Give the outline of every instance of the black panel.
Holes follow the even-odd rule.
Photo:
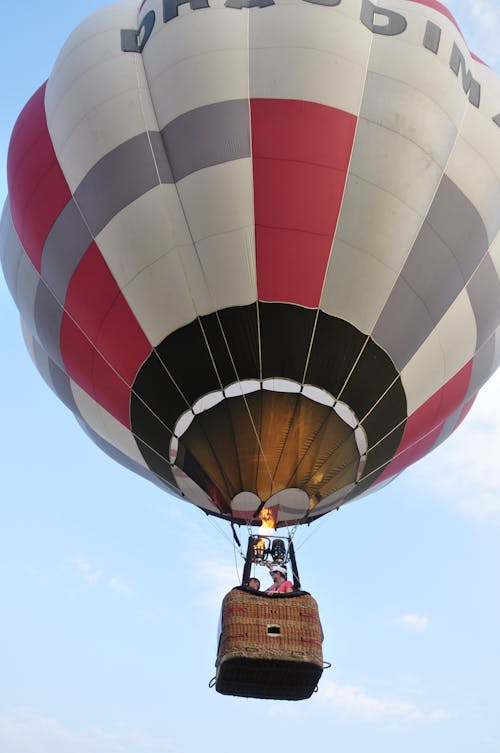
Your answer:
[[[353,408],[360,420],[369,412],[393,382],[397,379],[397,383],[391,389],[392,398],[389,404],[386,400],[384,410],[390,412],[386,419],[389,430],[406,416],[406,398],[400,382],[398,373],[389,356],[373,341],[369,340],[342,394],[341,399]]]
[[[156,349],[161,359],[165,363],[175,381],[191,406],[198,397],[211,391],[219,389],[219,384],[213,364],[204,338],[202,329],[199,321],[197,320],[183,327],[169,335]]]
[[[302,381],[317,311],[287,304],[259,303],[260,329],[263,369],[263,378],[272,377],[284,377],[300,382]]]
[[[369,438],[369,445],[372,446],[391,432],[394,437],[395,448],[397,447],[405,429],[406,419],[406,400],[399,378],[396,383],[392,386],[363,422],[361,423]],[[399,428],[396,428],[401,421]]]
[[[221,381],[226,386],[240,379],[259,379],[259,357],[257,309],[256,304],[246,307],[228,309],[202,318],[203,327],[218,370]]]
[[[338,397],[340,391],[345,383],[366,340],[366,336],[345,321],[332,317],[320,312],[305,382],[322,387],[331,393],[334,397]],[[352,405],[353,410],[359,415],[359,407]],[[350,402],[343,396],[341,397],[346,402]]]
[[[131,407],[132,431],[143,440],[140,451],[151,470],[172,483],[172,476],[168,456],[171,433],[179,417],[202,396],[221,387],[211,357],[216,363],[223,388],[236,381],[235,368],[239,379],[260,379],[258,334],[261,338],[262,378],[275,377],[302,381],[316,318],[317,324],[305,382],[324,389],[348,404],[360,419],[367,434],[369,447],[381,442],[368,455],[363,480],[348,498],[352,498],[374,483],[399,446],[406,419],[406,397],[397,371],[388,355],[377,345],[349,323],[316,311],[289,304],[261,303],[253,305],[228,309],[203,317],[169,335],[156,349],[142,367],[133,386]],[[243,426],[240,414],[245,407],[231,400],[220,406],[227,436],[220,438],[216,463],[205,461],[203,453],[197,458],[198,472],[206,474],[210,467],[218,469],[213,478],[203,480],[200,486],[213,485],[218,504],[223,507],[237,490],[256,486],[250,479],[259,475],[258,464],[244,461],[248,455],[240,446],[243,438],[235,435],[235,426]],[[201,446],[213,432],[210,426],[211,417],[206,413],[196,419],[199,437],[195,444]],[[260,418],[263,402],[248,395],[247,406],[253,405],[255,427],[259,435],[264,425]],[[255,453],[254,443],[247,441],[248,451]]]
[[[139,448],[144,459],[151,471],[172,486],[177,487],[169,462],[162,457],[143,442],[136,437],[136,441]],[[163,452],[168,458],[168,444],[165,450],[163,447]]]
[[[154,438],[160,431],[160,436],[165,430],[155,419],[155,414],[172,432],[179,416],[189,408],[182,396],[154,351],[153,351],[139,371],[132,388],[131,401],[131,419],[133,431],[142,438],[149,437]]]

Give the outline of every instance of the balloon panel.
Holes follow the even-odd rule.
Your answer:
[[[93,440],[115,460],[211,513],[240,522],[253,520],[267,507],[276,525],[308,521],[382,485],[438,445],[461,423],[479,389],[498,365],[500,230],[499,78],[468,51],[450,12],[436,0],[385,0],[383,6],[360,0],[329,5],[301,0],[244,8],[237,2],[184,3],[128,0],[99,10],[76,29],[63,48],[49,79],[23,109],[12,135],[8,163],[9,196],[1,219],[0,244],[5,277],[21,314],[27,346],[41,374]]]

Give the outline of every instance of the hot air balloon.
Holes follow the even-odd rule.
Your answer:
[[[233,523],[259,523],[266,515],[275,527],[312,521],[356,497],[376,490],[446,439],[465,417],[479,389],[499,364],[497,338],[500,308],[500,80],[485,64],[471,55],[450,12],[435,0],[156,0],[126,0],[101,9],[81,24],[65,43],[49,78],[25,106],[13,130],[8,159],[9,195],[2,214],[0,237],[3,272],[20,312],[25,340],[37,369],[91,439],[113,458],[171,493]]]

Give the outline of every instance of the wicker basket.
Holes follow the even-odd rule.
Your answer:
[[[217,660],[216,689],[219,693],[249,697],[296,700],[307,698],[314,692],[323,670],[322,644],[323,636],[316,601],[306,592],[269,595],[243,588],[235,588],[225,596],[222,606],[222,625]]]

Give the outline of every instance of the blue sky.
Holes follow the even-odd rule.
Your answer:
[[[381,492],[350,505],[300,533],[297,553],[303,584],[317,597],[326,634],[323,654],[334,666],[324,674],[318,693],[308,702],[286,703],[221,697],[207,687],[213,671],[219,602],[241,573],[241,560],[234,555],[228,528],[166,495],[107,459],[81,432],[68,410],[52,395],[33,368],[22,341],[17,312],[2,278],[0,284],[2,347],[1,391],[3,401],[0,455],[2,459],[0,550],[0,753],[190,753],[195,750],[250,753],[256,745],[296,752],[327,744],[342,753],[494,753],[500,751],[500,544],[500,379],[497,374],[484,389],[461,429],[443,446]],[[0,56],[2,115],[0,122],[0,201],[6,196],[5,167],[9,136],[20,108],[45,79],[66,36],[84,16],[105,3],[94,0],[25,1],[8,5]],[[455,0],[448,3],[473,50],[500,72],[500,11],[497,0]]]

